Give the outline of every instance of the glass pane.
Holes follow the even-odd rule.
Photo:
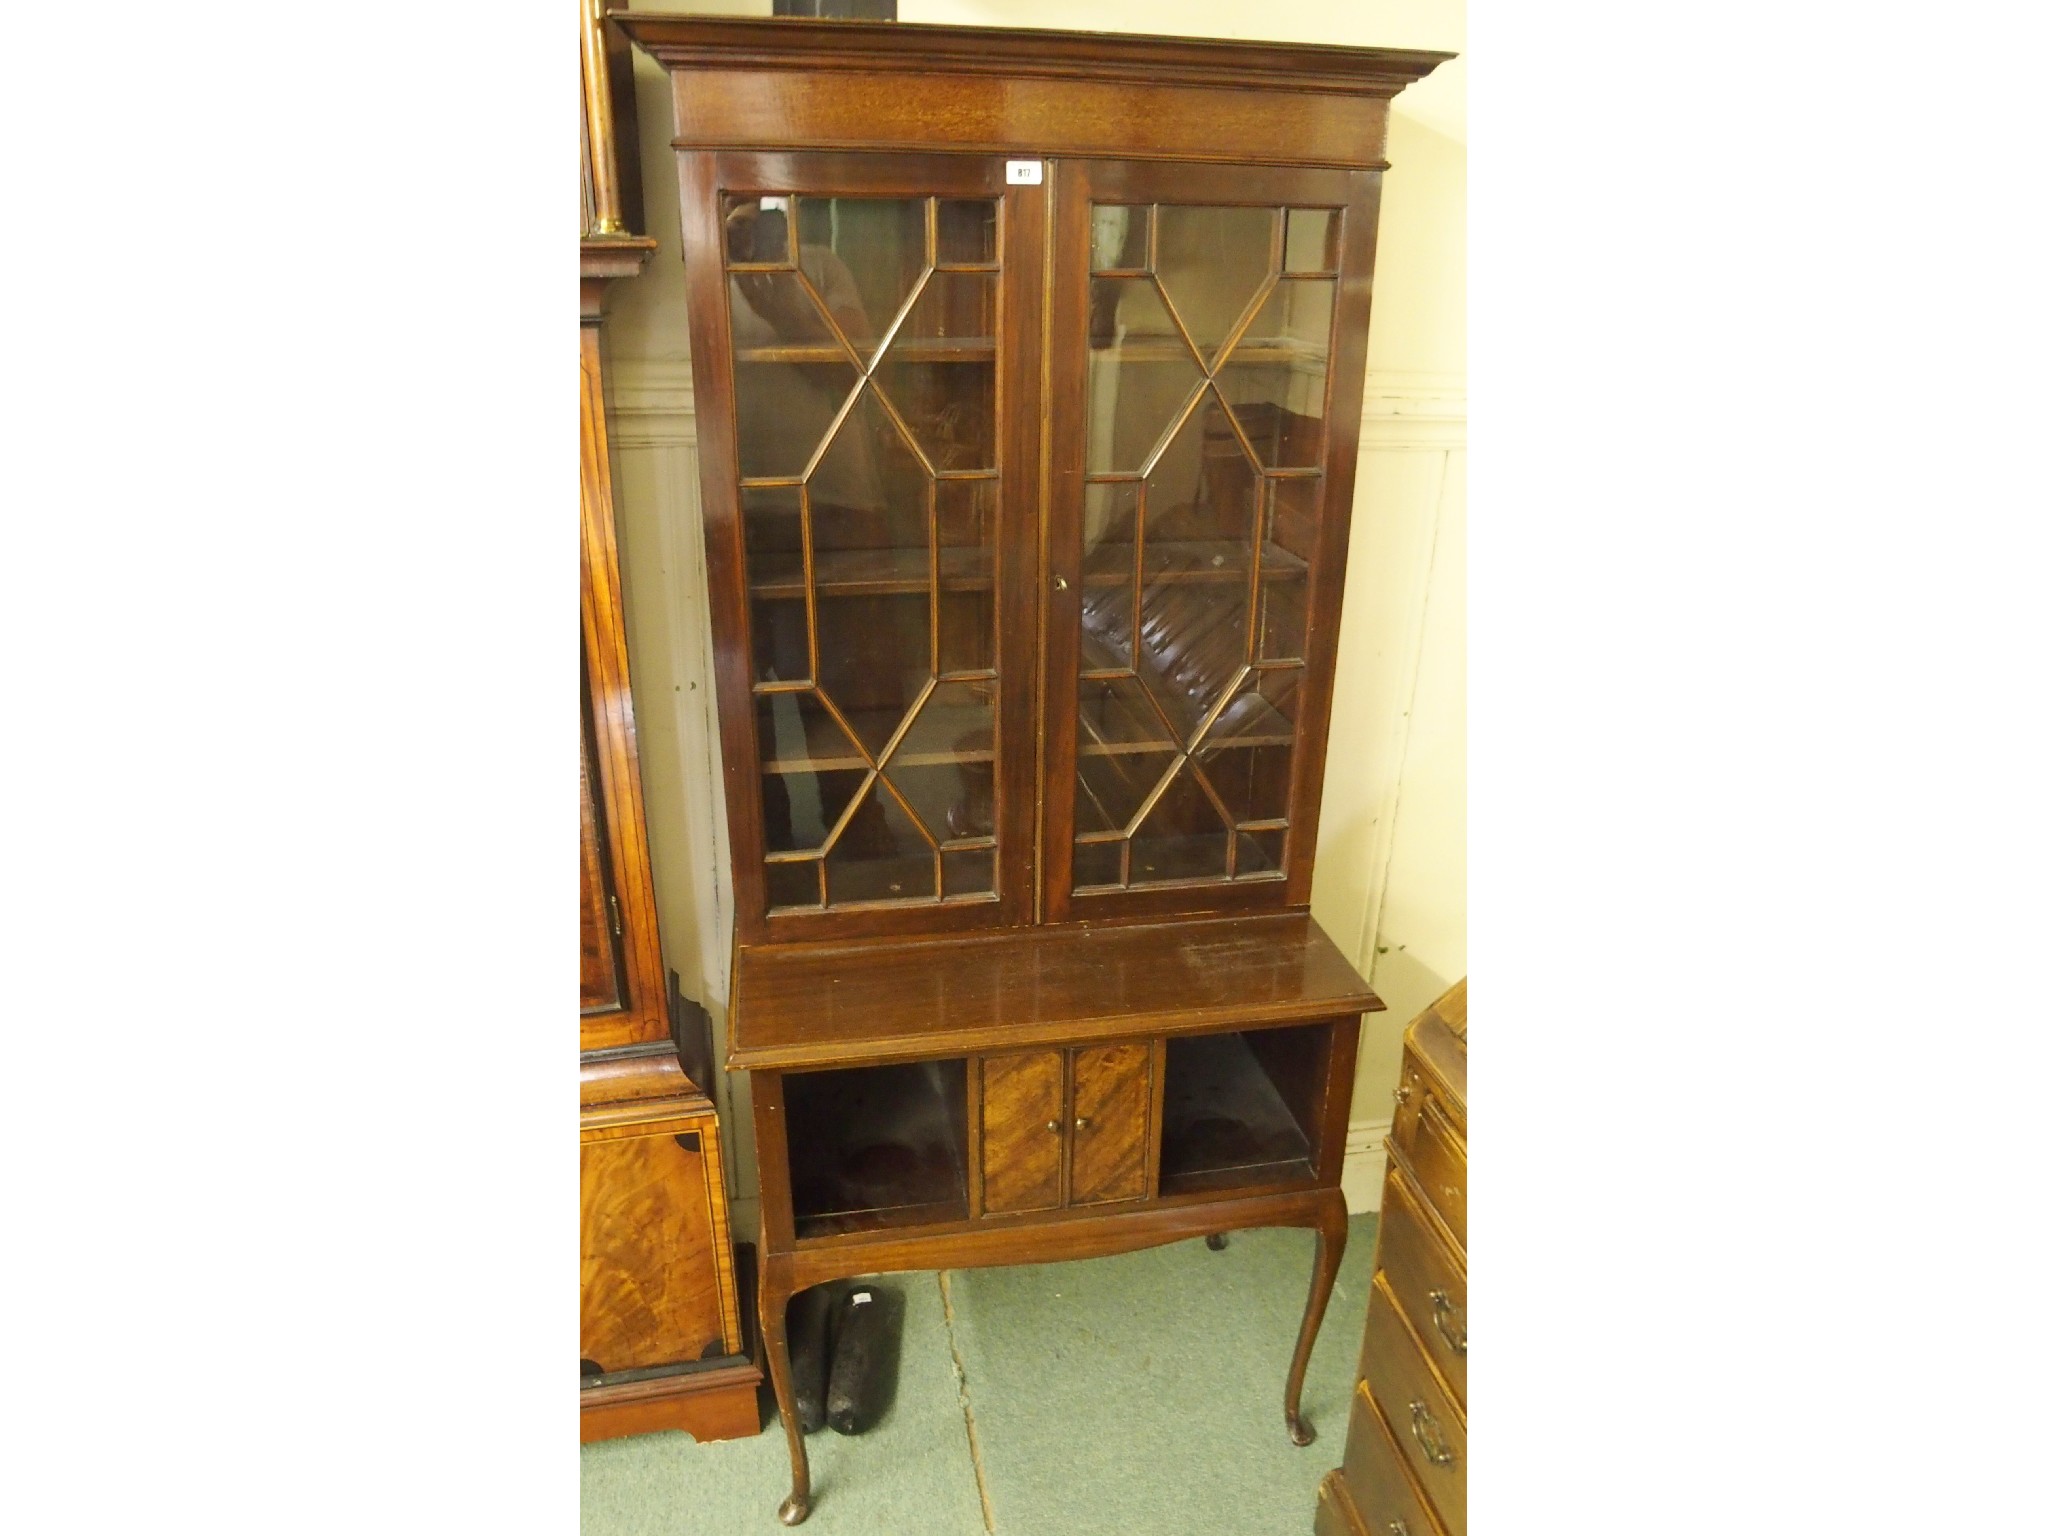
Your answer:
[[[884,766],[884,772],[935,841],[946,842],[992,836],[995,828],[994,783],[995,755],[993,686],[985,683],[940,683],[932,690],[894,754]]]
[[[1158,205],[1155,209],[1094,208],[1090,255],[1094,271],[1145,270],[1154,275],[1091,278],[1086,473],[1083,501],[1074,868],[1075,889],[1278,877],[1283,870],[1311,560],[1318,546],[1327,366],[1335,289],[1340,210]]]
[[[1336,209],[1289,209],[1287,215],[1284,268],[1290,272],[1333,272],[1338,270],[1337,236],[1339,227]]]
[[[1216,376],[1220,390],[1230,404],[1261,462],[1270,468],[1311,468],[1319,466],[1323,445],[1323,414],[1335,280],[1287,278],[1276,284],[1245,335]]]
[[[840,414],[857,381],[858,373],[823,321],[810,294],[793,273],[734,273],[730,280],[739,468],[742,478],[794,478],[802,474]]]
[[[738,197],[727,195],[723,200],[728,262],[734,264],[749,263],[789,265],[787,197]]]
[[[1164,433],[1175,423],[1203,378],[1203,370],[1161,303],[1157,286],[1150,278],[1096,279],[1091,281],[1091,349],[1089,359],[1087,468],[1090,473],[1141,471],[1148,465]]]
[[[940,566],[938,659],[940,674],[987,671],[995,667],[995,604],[993,586],[993,544],[997,482],[990,480],[938,482],[937,495]]]
[[[1091,843],[1076,842],[1074,850],[1072,883],[1076,889],[1114,887],[1121,883],[1121,860],[1125,844],[1119,840],[1111,842]]]
[[[1151,211],[1148,206],[1097,205],[1092,210],[1091,269],[1096,271],[1113,269],[1146,270],[1149,266],[1146,252],[1148,223]]]
[[[770,909],[787,908],[815,908],[821,904],[820,861],[809,860],[801,862],[771,863],[766,866],[765,878],[767,903]]]
[[[941,200],[937,206],[938,241],[937,258],[941,265],[990,264],[996,261],[997,203],[993,201],[961,201]]]
[[[1238,838],[1237,873],[1239,878],[1284,872],[1286,828],[1240,833]]]
[[[1321,479],[1270,479],[1267,541],[1261,554],[1261,586],[1257,655],[1262,660],[1302,659],[1306,641],[1309,557],[1313,554],[1321,503]]]
[[[996,294],[996,274],[938,272],[923,286],[899,330],[884,349],[873,372],[876,381],[935,471],[992,469],[996,460],[994,431]]]
[[[1251,552],[1261,480],[1223,410],[1210,394],[1179,431],[1148,482],[1137,667],[1184,743],[1231,687],[1247,659]]]
[[[990,269],[999,259],[1000,203],[993,199],[833,198],[796,194],[725,199],[727,262],[728,286],[736,384],[736,444],[753,647],[768,903],[777,910],[939,900],[942,855],[947,899],[986,900],[994,891],[997,550],[999,497],[995,403],[1001,278]]]
[[[835,907],[862,902],[936,898],[935,854],[887,783],[878,779],[853,813],[839,839],[825,858],[827,905]]]
[[[1274,268],[1278,209],[1162,205],[1158,210],[1157,278],[1206,364],[1213,364],[1222,344],[1251,305]]]
[[[794,198],[799,243],[798,264],[838,326],[866,360],[897,318],[927,265],[925,200]]]
[[[942,870],[945,898],[950,899],[990,894],[994,891],[995,855],[993,848],[949,851],[942,854]]]
[[[1222,879],[1227,873],[1229,831],[1222,816],[1203,789],[1196,775],[1185,770],[1175,775],[1131,840],[1130,882],[1133,886],[1189,879]]]

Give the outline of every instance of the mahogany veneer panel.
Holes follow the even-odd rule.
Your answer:
[[[1334,944],[1307,913],[1138,926],[1018,929],[985,938],[740,950],[730,1020],[730,1067],[741,1069],[934,1056],[995,1046],[1073,1043],[1152,1032],[1184,1032],[1208,1027],[1319,1020],[1385,1008]]]
[[[1126,1043],[1076,1051],[1073,1055],[1073,1109],[1071,1203],[1082,1204],[1137,1199],[1146,1193],[1152,1050],[1148,1044]]]
[[[1044,1210],[1060,1204],[1063,1102],[1063,1057],[1059,1051],[1040,1051],[987,1057],[982,1062],[982,1138],[983,1210],[1004,1213]]]

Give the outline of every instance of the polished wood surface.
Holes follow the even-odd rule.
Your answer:
[[[675,83],[677,146],[936,148],[1034,154],[1154,155],[1251,163],[1374,163],[1383,151],[1387,99],[1450,56],[1442,53],[995,28],[641,16],[620,18],[624,29],[668,67]]]
[[[904,1059],[1003,1044],[1074,1043],[1142,1033],[1331,1018],[1385,1007],[1313,919],[1305,913],[1161,925],[1020,930],[965,940],[741,950],[737,958],[729,1022],[729,1065],[744,1068],[856,1060]]]
[[[734,903],[727,1065],[751,1072],[762,1199],[761,1333],[793,1464],[785,1524],[809,1514],[810,1473],[791,1393],[785,1308],[795,1290],[853,1274],[1081,1258],[1264,1224],[1315,1230],[1315,1262],[1280,1407],[1287,1432],[1307,1445],[1299,1392],[1348,1232],[1340,1178],[1361,1015],[1383,1005],[1307,912],[1343,579],[1388,100],[1445,54],[985,29],[639,16],[618,23],[671,73]],[[1094,463],[1088,405],[1104,341],[1133,366],[1193,372],[1146,463]],[[1180,230],[1217,216],[1248,231],[1225,279],[1169,277],[1150,235],[1091,262],[1117,207]],[[1088,879],[1075,889],[1076,681],[1133,679],[1145,644],[1157,731],[1140,716],[1092,721]],[[1158,508],[1087,509],[1087,486],[1145,482],[1171,449]],[[1157,305],[1122,326],[1096,291],[1099,274],[1157,285]],[[1132,601],[1099,605],[1083,679],[1080,593],[1123,582]],[[1141,423],[1162,404],[1137,389],[1092,411]],[[994,665],[966,647],[987,604],[995,607]],[[1166,260],[1201,270],[1208,244],[1177,236]],[[922,712],[955,683],[943,729],[919,736]],[[1034,161],[1042,181],[1011,183],[1004,158]],[[874,463],[839,448],[853,422]],[[889,357],[927,373],[891,383]],[[1204,485],[1234,498],[1210,515]],[[1096,849],[1122,842],[1114,875]]]
[[[665,1039],[669,1028],[640,786],[613,511],[599,338],[594,325],[581,329],[581,475],[582,641],[594,777],[604,833],[604,866],[611,878],[604,905],[616,908],[619,988],[615,1005],[586,1010],[581,1025],[582,1050]]]
[[[982,1210],[996,1214],[1046,1210],[1059,1205],[1065,1132],[1063,1109],[1063,1057],[1059,1051],[1037,1051],[982,1058]]]
[[[611,916],[613,896],[605,865],[603,837],[590,780],[589,713],[587,694],[584,701],[584,729],[579,740],[580,854],[581,1002],[584,1011],[616,1009],[620,1000],[615,942]]]
[[[1466,1257],[1464,1248],[1466,985],[1462,979],[1413,1022],[1406,1032],[1360,1369],[1344,1463],[1324,1480],[1317,1530],[1378,1533],[1401,1525],[1412,1535],[1463,1536],[1465,1528],[1466,1433]]]
[[[1354,1394],[1343,1467],[1344,1501],[1351,1511],[1372,1510],[1372,1525],[1361,1512],[1354,1530],[1380,1536],[1394,1529],[1392,1522],[1400,1521],[1410,1536],[1435,1536],[1443,1530],[1429,1504],[1407,1472],[1394,1430],[1370,1392],[1362,1385]]]
[[[1463,1411],[1428,1364],[1383,1275],[1376,1275],[1367,1315],[1364,1354],[1369,1363],[1365,1386],[1393,1429],[1397,1449],[1416,1486],[1422,1490],[1450,1536],[1463,1536],[1465,1529],[1466,1435]]]
[[[720,1284],[705,1284],[703,1276],[718,1276],[725,1243],[723,1224],[703,1221],[713,1179],[718,1178],[716,1117],[668,1117],[623,1133],[586,1137],[582,1150],[582,1355],[608,1375],[737,1352],[740,1346],[737,1310],[728,1311]]]
[[[1078,1050],[1072,1053],[1071,1203],[1078,1205],[1136,1199],[1146,1194],[1153,1049],[1149,1043],[1129,1043]]]
[[[752,1360],[740,1359],[612,1387],[586,1389],[581,1397],[580,1430],[581,1443],[677,1429],[701,1443],[751,1437],[762,1429],[759,1392],[763,1372]]]
[[[1464,1261],[1444,1239],[1436,1222],[1424,1213],[1422,1204],[1397,1166],[1388,1171],[1381,1215],[1377,1263],[1389,1289],[1414,1327],[1428,1359],[1462,1403],[1466,1392],[1465,1347],[1466,1287]]]

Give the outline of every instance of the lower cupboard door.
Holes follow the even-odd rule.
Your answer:
[[[984,1212],[1000,1214],[1051,1209],[1060,1204],[1063,1115],[1063,1052],[1055,1050],[986,1057],[982,1059],[982,1124],[981,1147]]]
[[[1149,1142],[1147,1121],[1151,1095],[1151,1046],[1145,1042],[1077,1050],[1074,1054],[1074,1105],[1071,1204],[1100,1203],[1141,1198],[1146,1192],[1146,1155]]]

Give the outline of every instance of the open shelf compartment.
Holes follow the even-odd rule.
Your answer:
[[[796,1236],[801,1239],[965,1219],[967,1215],[966,1060],[948,1059],[787,1074],[782,1083]]]
[[[1330,1023],[1174,1037],[1167,1040],[1159,1188],[1161,1196],[1224,1190],[1313,1178],[1320,1151],[1320,1128],[1334,1029]]]

